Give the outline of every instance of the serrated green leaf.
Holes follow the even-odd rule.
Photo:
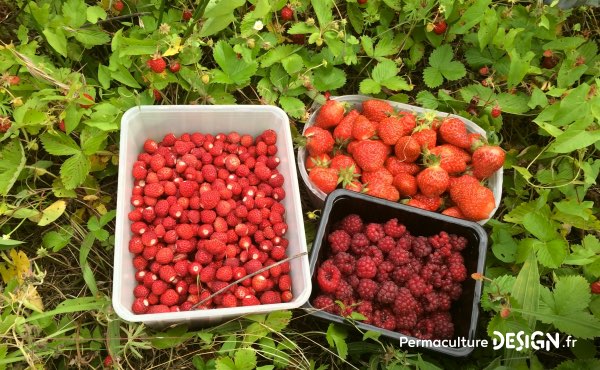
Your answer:
[[[534,87],[529,101],[527,106],[531,109],[534,109],[539,106],[539,107],[543,108],[547,106],[548,104],[548,100],[546,96],[542,90],[537,87]]]
[[[102,20],[106,19],[107,15],[106,11],[101,7],[99,6],[88,6],[86,10],[86,17],[87,21],[93,24],[97,23],[98,19],[102,19]]]
[[[21,143],[19,139],[13,139],[8,144],[4,145],[0,151],[0,195],[6,196],[9,192],[18,178],[26,163],[26,157]]]
[[[314,78],[313,83],[316,89],[320,91],[325,91],[334,90],[340,88],[344,86],[346,82],[346,76],[345,72],[341,69],[334,67],[330,67],[328,68],[321,68],[317,69],[314,73]]]
[[[411,48],[410,47],[409,54],[410,60],[414,65],[423,59],[425,50],[425,46],[420,42],[415,42]]]
[[[573,275],[571,276],[564,276],[559,278],[556,283],[553,291],[554,303],[553,310],[556,315],[564,315],[572,313],[576,313],[586,309],[591,299],[589,284],[585,278],[581,276]]]
[[[452,61],[440,67],[439,70],[446,79],[450,81],[458,80],[466,75],[466,70],[463,64],[457,61]]]
[[[591,86],[585,83],[583,83],[570,91],[567,96],[561,99],[560,108],[553,118],[553,124],[560,127],[579,120],[587,118],[590,113],[590,105],[587,99]],[[573,129],[577,129],[574,126]]]
[[[435,68],[431,67],[426,67],[423,71],[423,79],[425,84],[430,88],[435,88],[439,86],[443,83],[443,77],[441,73]]]
[[[135,88],[142,88],[139,84],[131,74],[124,66],[120,65],[116,71],[111,71],[111,78],[116,80],[128,86]]]
[[[553,370],[595,370],[600,368],[600,359],[578,359],[574,360],[570,360],[564,361],[558,366]]]
[[[289,34],[312,34],[317,32],[320,30],[315,26],[313,25],[309,25],[304,22],[297,22],[290,27],[287,32]],[[287,45],[290,46],[292,45]]]
[[[342,360],[345,359],[348,353],[348,347],[345,340],[348,334],[345,328],[341,326],[331,323],[328,327],[326,334],[326,339],[328,343],[331,348],[336,348],[338,355]]]
[[[108,133],[95,128],[86,127],[82,132],[80,137],[81,145],[84,154],[89,155],[95,154],[98,151],[103,149],[105,145],[103,145],[108,136]]]
[[[510,67],[507,80],[509,87],[513,87],[519,84],[523,79],[527,73],[529,69],[531,61],[536,54],[530,51],[529,51],[523,56],[520,55],[516,49],[513,49],[508,52],[510,59]]]
[[[466,33],[472,29],[476,25],[480,23],[483,19],[484,14],[491,2],[491,0],[477,0],[474,4],[470,4],[458,22],[456,22],[456,26],[452,26],[451,32],[457,34],[462,34]]]
[[[526,334],[531,334],[532,332],[529,328],[527,322],[521,317],[514,315],[506,319],[503,318],[498,314],[492,318],[488,324],[487,328],[487,332],[490,338],[496,338],[495,331],[502,333],[517,333],[522,331]]]
[[[537,238],[543,241],[549,241],[554,239],[558,236],[558,232],[556,230],[556,226],[552,221],[548,219],[543,215],[537,212],[527,213],[523,218],[523,225],[527,231],[528,231]]]
[[[62,181],[66,189],[73,189],[83,183],[89,172],[91,167],[91,164],[89,159],[86,155],[81,152],[79,152],[66,160],[62,165],[60,171]]]
[[[245,0],[210,0],[205,9],[203,16],[208,19],[211,18],[224,16],[229,15],[233,15],[234,10],[239,7],[245,4]]]
[[[361,39],[361,45],[367,56],[373,57],[374,55],[374,50],[373,41],[371,37],[367,36],[361,36],[360,41]]]
[[[567,256],[568,243],[562,239],[557,239],[544,242],[540,242],[536,243],[538,261],[546,267],[551,268],[559,268]]]
[[[305,106],[303,102],[295,97],[281,96],[279,100],[279,105],[280,103],[282,109],[288,113],[291,117],[296,118],[300,118],[304,116],[305,110]]]
[[[393,38],[393,33],[390,32],[383,34],[374,49],[373,53],[376,58],[380,57],[384,57],[398,53],[400,47],[400,43],[396,42],[397,40]]]
[[[573,67],[568,61],[562,62],[562,64],[558,74],[557,81],[557,87],[567,88],[574,84],[588,71],[589,67],[585,64]]]
[[[107,34],[99,30],[85,29],[78,29],[73,34],[76,40],[82,43],[86,48],[90,48],[94,46],[106,44],[110,41],[110,36]]]
[[[372,94],[378,94],[381,90],[381,85],[373,80],[368,78],[361,81],[359,88],[360,93],[363,94],[367,95]]]
[[[576,49],[586,41],[583,37],[560,37],[543,45],[543,50],[559,50]]]
[[[63,227],[60,231],[51,231],[43,235],[42,242],[44,247],[54,252],[58,252],[63,248],[68,245],[72,237],[72,228],[69,227],[68,229]]]
[[[364,26],[363,12],[361,10],[355,3],[347,3],[347,12],[350,23],[356,32],[358,34],[362,34]]]
[[[381,84],[389,89],[393,91],[410,91],[413,89],[413,85],[408,83],[403,77],[399,76],[394,76],[382,82]]]
[[[48,29],[44,29],[42,32],[50,45],[57,52],[64,57],[67,57],[67,39],[63,32],[61,28],[57,28],[52,30]]]
[[[452,48],[449,44],[445,44],[435,49],[431,54],[429,58],[429,64],[433,67],[438,70],[443,67],[447,64],[450,63],[453,58],[453,53]]]
[[[294,45],[281,45],[272,49],[267,52],[260,58],[261,66],[262,68],[266,68],[271,66],[274,64],[279,62],[283,59],[295,54],[298,50],[298,46]]]
[[[52,134],[46,132],[40,136],[40,139],[44,148],[49,154],[56,155],[74,155],[81,152],[79,147],[72,138],[64,134],[59,132]]]
[[[304,63],[303,58],[296,54],[291,55],[281,60],[282,65],[288,74],[293,75],[299,72],[304,67]]]
[[[84,0],[68,0],[63,3],[62,8],[62,13],[66,24],[73,28],[78,28],[82,26],[86,21],[87,17],[87,6]]]
[[[266,327],[275,332],[280,332],[286,327],[287,327],[292,317],[292,312],[288,310],[284,311],[275,311],[269,314],[266,318],[265,323],[264,323]]]
[[[233,360],[229,357],[220,357],[215,360],[215,366],[216,370],[237,370]]]
[[[234,360],[235,366],[237,370],[250,370],[255,369],[257,363],[257,359],[256,354],[254,350],[250,348],[243,348],[236,351],[234,356]]]
[[[492,249],[494,256],[503,262],[510,263],[515,261],[515,255],[517,251],[517,243],[513,238],[509,230],[509,225],[505,224],[501,224],[501,226],[494,226],[493,231],[491,237],[493,241],[492,245]]]
[[[439,104],[438,100],[437,99],[431,92],[425,90],[418,92],[416,100],[418,104],[424,108],[429,109],[434,109],[438,108]]]
[[[371,76],[373,80],[381,84],[393,77],[398,73],[398,68],[396,64],[392,60],[388,59],[384,59],[378,63],[373,69]]]
[[[333,14],[332,9],[334,4],[332,0],[311,0],[312,7],[317,17],[318,22],[320,27],[324,30],[333,20]]]
[[[521,94],[515,94],[501,93],[496,96],[496,100],[498,104],[502,107],[502,111],[507,113],[516,114],[522,114],[527,112],[531,109],[528,106],[529,95]]]
[[[53,222],[61,216],[64,212],[66,208],[67,203],[63,200],[57,200],[42,211],[42,216],[39,222],[38,221],[38,226],[46,226]]]
[[[521,269],[514,283],[512,291],[512,297],[516,299],[524,310],[530,312],[536,312],[539,306],[540,292],[540,277],[537,263],[536,254],[531,250]],[[528,322],[530,328],[535,328],[535,316],[529,314],[525,314],[524,317]]]
[[[247,62],[242,59],[238,59],[232,47],[226,42],[220,39],[213,48],[213,55],[217,63],[221,68],[223,72],[222,78],[219,78],[218,82],[242,85],[248,83],[250,79],[256,72],[258,68],[257,62],[254,61],[250,63]]]
[[[499,303],[503,298],[503,296],[509,294],[512,290],[512,288],[516,279],[513,275],[502,275],[492,280],[492,282],[487,282],[484,284],[484,288],[481,300],[481,306],[484,310],[489,311],[495,308],[494,307],[499,305]]]

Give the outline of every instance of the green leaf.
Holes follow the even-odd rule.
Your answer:
[[[438,108],[439,104],[438,99],[430,92],[425,90],[421,90],[417,95],[417,96],[416,100],[418,104],[424,108],[429,109],[434,109]]]
[[[215,365],[216,370],[237,370],[233,360],[229,357],[221,357],[215,360]]]
[[[319,30],[316,26],[312,25],[309,25],[304,22],[298,22],[294,24],[288,29],[288,34],[312,34],[318,32]],[[289,46],[293,46],[291,45],[286,45]]]
[[[381,85],[373,80],[368,78],[360,82],[359,90],[361,94],[369,95],[372,94],[378,94],[381,90]]]
[[[371,76],[373,80],[381,84],[393,77],[398,73],[398,68],[392,60],[388,59],[384,59],[378,63],[373,69]]]
[[[515,94],[501,93],[496,96],[496,100],[498,104],[502,107],[502,111],[507,113],[516,114],[522,114],[527,112],[531,109],[528,106],[529,96],[522,94]]]
[[[457,61],[452,61],[440,67],[439,70],[444,77],[448,80],[452,81],[460,79],[466,75],[466,70],[463,64]]]
[[[499,226],[494,226],[493,231],[491,237],[493,242],[492,245],[492,251],[495,257],[501,261],[506,263],[510,263],[515,261],[515,255],[517,251],[517,244],[515,240],[512,236],[510,232],[510,226],[506,224],[502,224]]]
[[[439,86],[443,83],[443,77],[441,73],[436,68],[432,67],[426,67],[423,72],[423,76],[424,82],[429,88],[435,88]]]
[[[398,43],[396,39],[394,39],[393,35],[390,31],[390,33],[386,33],[382,35],[373,52],[374,57],[384,57],[398,53],[400,47],[400,43]]]
[[[40,139],[44,148],[49,154],[58,156],[63,155],[74,155],[80,153],[81,151],[79,147],[72,138],[63,133],[57,132],[53,134],[46,132],[40,136]]]
[[[571,360],[563,362],[558,366],[553,370],[595,370],[600,368],[600,359],[577,359],[575,360]]]
[[[514,283],[512,291],[512,297],[516,299],[524,310],[530,312],[536,312],[539,306],[540,292],[540,277],[538,269],[537,260],[534,251],[531,250],[521,269]],[[535,326],[535,316],[528,314],[524,315],[524,317],[528,322],[529,327],[533,329]]]
[[[484,18],[484,14],[491,2],[491,0],[477,0],[474,4],[470,4],[458,22],[456,22],[456,26],[451,27],[451,32],[455,34],[462,34],[466,33],[472,29],[476,25],[480,23]]]
[[[121,65],[119,65],[118,69],[115,71],[111,71],[110,74],[111,74],[111,78],[120,82],[128,86],[135,88],[142,88],[139,84],[131,74],[128,69]]]
[[[382,82],[382,85],[393,91],[402,91],[400,90],[408,91],[412,90],[414,86],[413,85],[408,83],[403,77],[399,76],[393,76],[387,80]]]
[[[560,277],[557,281],[553,291],[554,301],[554,305],[553,309],[555,314],[562,315],[578,312],[587,309],[588,306],[591,299],[589,284],[585,278],[581,276],[573,275]]]
[[[200,37],[207,37],[215,34],[224,29],[235,20],[234,14],[228,14],[221,16],[212,18],[208,18],[205,22],[200,32]]]
[[[234,358],[235,366],[237,370],[251,370],[255,368],[257,364],[257,359],[256,354],[254,350],[250,348],[242,348],[235,352]]]
[[[436,69],[439,69],[450,62],[453,58],[453,53],[452,48],[449,44],[445,44],[435,49],[431,54],[429,58],[429,64]]]
[[[523,219],[523,225],[527,231],[528,231],[537,238],[543,241],[549,241],[554,239],[559,236],[556,230],[556,225],[550,220],[543,215],[537,212],[533,212],[525,215]]]
[[[68,245],[71,240],[72,236],[72,229],[63,228],[58,231],[52,231],[45,233],[42,239],[43,246],[48,249],[52,250],[54,252],[58,252],[63,248]]]
[[[529,108],[534,109],[539,106],[539,107],[543,108],[547,106],[548,104],[548,100],[544,92],[536,86],[533,89],[528,105]]]
[[[54,203],[42,210],[42,216],[39,222],[38,221],[38,226],[46,226],[53,222],[61,216],[64,212],[66,208],[67,203],[63,200],[58,200],[54,202]]]
[[[281,60],[282,65],[286,71],[289,75],[293,75],[297,73],[304,67],[304,63],[303,58],[296,54],[293,54]]]
[[[523,57],[518,53],[516,49],[513,49],[509,51],[510,62],[511,60],[508,76],[507,82],[509,87],[513,87],[520,83],[523,79],[529,70],[531,60],[532,60],[535,55],[532,51],[528,51]]]
[[[283,96],[278,100],[281,106],[291,117],[296,118],[300,118],[304,115],[305,111],[305,107],[304,103],[300,100],[294,97]]]
[[[362,34],[364,27],[363,11],[354,3],[347,3],[347,13],[350,23],[356,32],[358,34]]]
[[[110,40],[110,36],[107,34],[99,30],[83,29],[78,29],[73,34],[76,40],[82,43],[86,48],[90,48],[94,46],[99,45],[107,44]]]
[[[420,42],[415,42],[415,44],[411,47],[409,51],[410,61],[414,64],[415,64],[422,60],[424,56],[425,50],[425,46]]]
[[[239,7],[245,4],[245,0],[210,0],[204,12],[203,17],[207,19],[229,15],[233,15],[234,10]]]
[[[8,239],[0,238],[0,250],[11,249],[12,249],[13,246],[19,245],[24,243],[23,241]]]
[[[98,151],[104,149],[104,141],[108,138],[108,133],[95,128],[87,127],[82,130],[80,138],[81,142],[81,146],[84,154],[89,155],[95,154]]]
[[[319,22],[319,26],[323,29],[330,24],[333,20],[333,14],[332,9],[334,4],[332,0],[311,0],[311,4]]]
[[[569,153],[576,150],[590,146],[600,141],[600,130],[594,130],[576,129],[571,127],[564,132],[564,133],[557,137],[555,141],[548,149],[549,152],[558,153]]]
[[[327,68],[321,68],[317,69],[314,73],[314,86],[320,91],[325,91],[334,90],[340,88],[344,86],[346,82],[346,76],[345,72],[341,69],[334,67],[329,67]]]
[[[165,349],[174,348],[182,344],[194,336],[195,332],[188,332],[186,325],[179,325],[162,332],[154,333],[150,341],[153,347],[160,349]]]
[[[111,72],[107,66],[100,64],[98,66],[98,79],[103,88],[106,89],[110,88],[111,74]]]
[[[223,71],[223,73],[219,78],[215,77],[215,81],[223,83],[242,85],[247,83],[256,72],[258,68],[257,64],[255,61],[248,63],[242,59],[238,59],[236,54],[231,46],[225,41],[221,40],[216,43],[213,50],[213,55],[216,61]]]
[[[47,40],[51,47],[61,55],[66,58],[67,56],[67,39],[62,29],[58,28],[53,30],[48,29],[44,29],[42,32]]]
[[[586,41],[583,37],[560,37],[545,44],[541,47],[545,50],[561,50],[576,49]]]
[[[73,28],[79,28],[86,22],[87,18],[87,6],[84,0],[68,0],[63,3],[62,9],[62,13],[66,22],[66,24]]]
[[[8,195],[9,192],[18,178],[26,163],[26,157],[21,143],[19,139],[15,138],[7,144],[3,146],[0,152],[0,195],[4,196]]]
[[[483,51],[486,46],[491,42],[497,31],[499,17],[493,9],[487,9],[484,14],[484,17],[480,25],[478,33],[479,49]]]
[[[106,11],[101,7],[99,6],[88,6],[86,10],[86,17],[87,21],[93,24],[97,23],[98,19],[102,19],[102,20],[106,19],[107,15]]]
[[[23,319],[22,323],[27,323],[62,314],[76,312],[88,312],[90,313],[101,309],[111,303],[103,296],[98,297],[83,297],[67,299],[57,305],[55,309],[39,313],[35,313],[26,318]]]
[[[266,327],[275,332],[280,332],[287,327],[292,317],[292,312],[288,310],[289,311],[275,311],[269,314],[268,315],[264,323]]]
[[[567,88],[577,82],[589,68],[586,64],[573,67],[569,61],[565,60],[562,64],[558,74],[557,81],[558,87]]]
[[[341,326],[331,323],[328,327],[326,334],[326,339],[328,343],[331,348],[336,348],[339,357],[343,360],[345,359],[348,353],[348,347],[345,340],[347,338],[348,334],[345,328]]]
[[[543,265],[550,268],[559,268],[567,256],[568,252],[568,246],[566,242],[562,239],[556,239],[550,241],[544,242],[540,242],[536,243],[538,261]]]
[[[79,263],[81,267],[82,271],[82,276],[91,293],[95,296],[98,294],[98,290],[96,280],[93,272],[89,265],[87,258],[94,244],[95,238],[93,233],[88,233],[85,237],[81,245],[79,253]]]
[[[73,189],[82,184],[85,179],[90,171],[91,165],[89,158],[83,153],[79,152],[66,160],[62,165],[60,171],[61,177],[64,185],[66,189]]]
[[[262,68],[266,68],[271,66],[276,63],[280,62],[280,61],[293,55],[298,56],[295,54],[298,50],[298,46],[294,45],[280,45],[270,50],[263,55],[260,60]]]

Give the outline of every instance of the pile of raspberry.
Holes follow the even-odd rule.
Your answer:
[[[458,300],[462,293],[461,283],[467,278],[467,272],[461,252],[467,245],[467,238],[443,232],[429,237],[412,235],[395,217],[384,223],[364,223],[358,214],[350,214],[339,223],[327,237],[330,253],[317,269],[317,281],[320,292],[311,302],[314,307],[336,315],[348,316],[353,312],[358,312],[366,318],[363,322],[420,339],[448,339],[454,336],[454,327],[450,311],[452,302]]]
[[[255,138],[235,132],[218,134],[186,133],[178,137],[168,133],[160,143],[148,138],[131,170],[135,180],[131,198],[132,209],[128,215],[132,235],[128,247],[133,256],[136,285],[133,291],[134,299],[132,310],[135,314],[171,312],[289,302],[293,299],[289,265],[287,261],[236,284],[215,296],[211,296],[235,281],[285,259],[288,241],[285,237],[288,228],[284,218],[285,209],[281,202],[285,196],[283,175],[277,170],[280,160],[277,156],[277,136],[274,130],[266,130]]]

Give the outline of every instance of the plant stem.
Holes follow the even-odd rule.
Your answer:
[[[207,5],[208,5],[209,1],[210,0],[202,0],[200,4],[196,9],[193,14],[192,18],[189,25],[184,34],[185,38],[189,37],[193,30],[194,26],[203,15]]]
[[[166,4],[166,0],[162,0],[161,3],[159,10],[159,14],[157,22],[157,26],[161,27],[159,26],[162,24],[163,16]]]

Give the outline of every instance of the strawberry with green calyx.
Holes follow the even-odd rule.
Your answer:
[[[487,179],[503,166],[505,159],[505,153],[503,149],[496,145],[483,144],[477,147],[473,153],[472,158],[472,170],[475,177],[480,180]]]
[[[422,194],[428,197],[432,197],[439,196],[447,190],[450,182],[450,178],[448,174],[440,165],[440,158],[434,155],[429,155],[424,158],[424,163],[427,168],[426,168],[419,173],[416,178],[418,187]]]
[[[470,145],[467,129],[465,123],[461,119],[453,117],[448,117],[443,119],[438,131],[439,134],[442,140],[445,142],[464,149],[469,149]]]
[[[394,151],[397,158],[401,161],[409,163],[415,162],[421,154],[421,147],[418,141],[412,136],[404,136],[399,139],[394,147]]]
[[[324,153],[314,156],[309,156],[306,161],[305,166],[308,171],[315,167],[322,167],[326,168],[330,166],[331,160],[330,156],[325,153]]]
[[[377,133],[377,126],[376,122],[370,120],[363,115],[359,115],[353,122],[352,131],[352,137],[357,140],[365,140],[373,138]]]
[[[452,200],[460,210],[467,220],[478,221],[488,218],[490,214],[495,208],[495,200],[492,191],[488,188],[480,184],[478,180],[474,177],[469,175],[464,175],[453,180],[450,186],[450,196]]]
[[[329,131],[315,126],[311,126],[306,129],[303,136],[298,137],[294,140],[298,146],[306,148],[311,156],[316,156],[321,154],[328,153],[332,152],[334,145],[334,139]]]
[[[489,73],[489,68],[486,66],[484,66],[479,69],[479,72],[482,77],[483,76],[487,76]]]
[[[315,167],[309,172],[309,178],[313,184],[322,191],[327,194],[328,194],[335,190],[338,184],[338,180],[339,174],[337,170],[331,168]]]
[[[357,180],[360,176],[361,171],[354,160],[350,157],[342,154],[338,154],[332,158],[330,168],[337,170],[339,174],[338,183],[341,183],[343,187],[345,187],[350,184]]]
[[[388,103],[384,101],[375,99],[371,99],[362,102],[362,114],[366,117],[371,121],[375,122],[379,122],[394,113],[394,108]]]
[[[188,21],[192,19],[193,15],[193,13],[189,10],[187,9],[183,11],[182,15],[182,19],[187,22]]]
[[[334,100],[327,100],[325,104],[321,107],[316,117],[315,124],[316,126],[321,128],[328,129],[337,126],[344,117],[345,109],[345,104],[341,102]]]
[[[435,147],[430,150],[426,149],[425,148],[424,155],[432,154],[436,156],[440,157],[440,166],[450,175],[457,175],[463,173],[467,168],[467,164],[471,159],[471,155],[462,149],[450,144],[444,144]]]
[[[441,19],[443,20],[437,21],[437,22],[433,24],[433,28],[432,30],[435,34],[440,35],[441,35],[446,32],[447,28],[447,24],[445,20]]]
[[[352,156],[360,168],[364,171],[371,172],[383,167],[386,159],[390,152],[390,147],[378,140],[363,140],[357,142],[352,151]]]
[[[401,197],[411,197],[415,195],[418,191],[418,186],[416,180],[414,176],[408,173],[399,173],[394,176],[392,184],[398,191]]]
[[[430,149],[436,146],[437,138],[437,134],[435,130],[431,128],[430,124],[425,123],[418,126],[413,130],[412,137],[418,142],[420,147],[426,147]]]
[[[367,189],[365,185],[364,185],[359,181],[354,181],[344,187],[345,189],[361,193],[366,193]]]
[[[289,4],[282,8],[280,13],[281,15],[282,20],[288,22],[286,21],[291,21],[293,18],[294,13],[292,9]]]
[[[169,66],[169,70],[173,73],[178,73],[181,68],[181,66],[179,62],[175,61],[176,62],[172,62]]]
[[[166,69],[167,65],[167,64],[163,57],[158,53],[154,55],[152,59],[150,59],[146,62],[148,66],[153,72],[157,73],[161,73]]]
[[[478,147],[482,145],[482,144],[486,142],[486,139],[481,135],[477,133],[470,133],[468,134],[469,142],[469,148],[467,148],[471,153]]]
[[[341,143],[351,139],[352,137],[352,130],[353,124],[355,120],[360,114],[357,110],[351,110],[351,111],[344,116],[344,117],[334,129],[333,133],[333,137],[336,141]]]
[[[410,135],[415,128],[416,126],[416,118],[414,114],[410,112],[399,112],[398,115],[400,118],[403,128],[403,132],[402,136]]]

